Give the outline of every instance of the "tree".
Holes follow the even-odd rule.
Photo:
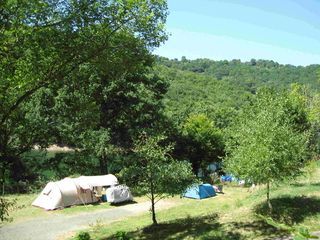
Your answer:
[[[84,71],[92,68],[99,69],[99,64],[105,60],[105,56],[109,55],[107,63],[113,63],[117,56],[112,55],[115,50],[121,49],[128,41],[138,43],[133,46],[143,46],[144,51],[151,51],[167,38],[164,28],[167,12],[166,1],[131,0],[75,1],[68,0],[58,1],[35,0],[27,1],[12,1],[6,0],[1,3],[0,16],[0,149],[1,168],[0,176],[5,176],[5,170],[14,168],[14,163],[21,164],[21,154],[31,149],[38,142],[40,137],[48,141],[40,141],[43,148],[50,143],[50,138],[45,138],[51,134],[38,133],[39,128],[29,129],[25,126],[32,126],[27,117],[28,111],[25,105],[35,94],[44,89],[51,89],[55,95],[63,87],[69,84],[77,76],[81,75]],[[122,63],[121,67],[126,70],[116,73],[124,76],[131,63]],[[85,84],[80,77],[77,85]],[[135,51],[122,53],[135,55]],[[105,80],[111,77],[105,74]],[[121,77],[112,75],[113,79]],[[51,129],[44,126],[40,129]]]
[[[286,94],[280,94],[268,89],[259,91],[252,104],[243,110],[234,122],[233,126],[229,128],[230,136],[227,142],[227,158],[225,159],[227,170],[237,177],[259,184],[267,184],[267,200],[270,211],[272,208],[269,195],[270,189],[270,183],[280,181],[297,176],[301,172],[304,160],[306,159],[308,136],[307,132],[302,131],[295,119],[295,115],[290,114],[288,106],[290,106],[290,100]]]
[[[190,160],[192,164],[193,170],[197,175],[199,168],[205,169],[210,163],[215,162],[219,162],[224,155],[224,143],[223,143],[221,130],[215,127],[213,122],[207,116],[203,114],[196,115],[191,115],[186,121],[183,126],[182,133],[183,131],[183,137],[182,144],[181,148],[184,149],[185,158]]]
[[[148,137],[144,134],[136,143],[133,150],[134,154],[132,160],[127,163],[127,167],[123,170],[121,174],[127,181],[132,183],[132,186],[137,186],[140,192],[147,195],[151,202],[151,211],[153,224],[157,224],[155,206],[158,201],[166,197],[176,194],[181,194],[190,185],[195,181],[195,177],[192,173],[191,167],[189,163],[172,159],[169,154],[172,149],[171,145],[163,146],[164,137],[159,136],[155,137]]]
[[[80,149],[82,153],[94,155],[99,158],[101,173],[106,173],[111,159],[109,154],[97,154],[91,146],[99,146],[105,148],[121,148],[125,150],[132,147],[133,139],[137,137],[142,127],[146,131],[151,128],[154,132],[161,118],[162,102],[162,97],[167,88],[167,83],[156,75],[149,72],[154,59],[141,43],[129,35],[116,40],[122,43],[120,47],[111,51],[106,51],[101,60],[82,66],[78,74],[75,74],[69,84],[61,88],[57,93],[52,96],[54,104],[52,111],[47,114],[56,127],[55,135],[63,142]],[[108,132],[108,141],[102,141],[101,144],[97,144],[103,138],[89,137],[84,136],[95,134],[100,135],[100,132]],[[47,109],[47,103],[42,107]]]

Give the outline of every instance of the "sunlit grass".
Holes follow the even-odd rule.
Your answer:
[[[266,191],[264,186],[260,186],[251,193],[247,188],[238,187],[233,185],[225,185],[223,194],[219,194],[215,197],[201,200],[186,199],[176,196],[165,201],[172,207],[170,209],[157,211],[157,219],[159,223],[158,227],[151,226],[151,217],[149,213],[142,214],[137,217],[131,217],[105,225],[99,224],[88,229],[92,239],[113,239],[118,231],[125,231],[128,236],[134,239],[236,239],[264,239],[289,234],[269,225],[258,217],[257,214],[266,214]],[[275,210],[272,218],[277,221],[291,225],[307,227],[311,231],[320,231],[320,166],[318,165],[312,175],[298,177],[298,180],[279,184],[273,184],[271,188],[271,198]],[[15,208],[9,213],[15,222],[41,217],[49,217],[53,215],[75,215],[79,213],[97,211],[114,208],[118,206],[113,206],[108,203],[93,204],[74,206],[60,210],[48,211],[31,206],[32,201],[36,198],[37,194],[8,195],[8,199],[16,199],[17,203]],[[139,197],[134,200],[140,202],[148,201],[147,197]]]
[[[94,203],[90,204],[81,205],[77,205],[51,211],[47,211],[41,208],[35,207],[31,205],[33,201],[37,198],[38,194],[34,193],[35,194],[18,194],[6,195],[6,199],[14,200],[16,202],[13,208],[10,209],[9,215],[12,221],[10,222],[19,222],[36,218],[41,217],[47,217],[53,215],[75,215],[79,213],[90,212],[108,209],[119,207],[117,205],[113,205],[107,202]],[[143,197],[135,197],[133,203],[139,203],[147,201],[147,197],[141,196]],[[7,222],[2,224],[8,224]]]
[[[290,233],[269,225],[257,215],[260,214],[266,214],[266,188],[262,186],[250,193],[247,188],[243,188],[234,186],[224,186],[225,193],[209,199],[199,200],[180,198],[176,197],[172,199],[177,205],[167,210],[158,211],[157,218],[160,226],[152,226],[150,214],[144,214],[137,217],[132,217],[106,225],[93,226],[87,230],[94,239],[117,239],[115,234],[120,231],[133,239],[235,239],[269,239],[290,234]],[[274,214],[270,216],[275,220],[296,227],[300,226],[305,227],[311,231],[320,231],[320,166],[318,165],[311,177],[301,176],[298,180],[281,184],[273,184],[271,190],[271,198],[274,205]]]

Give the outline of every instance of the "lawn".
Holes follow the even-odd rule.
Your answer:
[[[286,231],[268,224],[265,219],[261,218],[260,215],[268,216],[265,202],[266,192],[263,185],[251,192],[246,188],[230,185],[224,185],[224,194],[220,194],[213,198],[201,200],[196,200],[181,198],[177,196],[170,200],[173,206],[169,209],[156,212],[159,225],[152,227],[150,214],[144,214],[114,222],[108,225],[99,225],[90,226],[87,230],[93,239],[120,239],[125,236],[132,239],[235,239],[272,239],[276,237],[290,234]],[[294,181],[272,186],[271,193],[271,200],[274,208],[271,218],[278,223],[284,223],[288,226],[305,227],[312,232],[320,230],[320,163],[312,174],[307,174]],[[93,204],[74,206],[60,210],[48,211],[31,206],[32,201],[36,198],[37,194],[8,195],[8,199],[16,199],[16,206],[10,213],[14,223],[40,217],[48,217],[52,215],[74,215],[82,212],[97,211],[108,208],[114,208],[109,203]],[[147,201],[146,197],[139,197],[134,200],[140,202]]]
[[[271,191],[272,202],[274,210],[271,216],[267,214],[267,210],[265,200],[266,192],[263,186],[251,193],[245,188],[233,186],[225,186],[224,191],[226,193],[213,198],[203,200],[181,199],[176,196],[173,200],[178,204],[168,210],[159,211],[157,214],[159,224],[156,226],[151,225],[151,219],[149,214],[145,214],[138,217],[132,217],[107,225],[102,225],[92,226],[87,230],[93,239],[220,239],[232,240],[243,239],[272,239],[290,234],[289,232],[278,227],[273,226],[267,223],[265,218],[261,218],[262,215],[272,218],[280,227],[282,223],[295,228],[302,227],[306,228],[310,231],[320,231],[320,168],[319,163],[313,174],[303,176],[296,181],[284,183],[277,186],[273,185]]]
[[[105,209],[117,207],[106,202],[89,204],[83,205],[78,205],[65,208],[59,210],[47,211],[37,207],[31,206],[32,203],[36,198],[38,194],[14,194],[12,195],[7,195],[5,199],[15,200],[16,202],[15,206],[10,210],[9,214],[12,219],[11,223],[12,222],[19,222],[39,217],[48,217],[52,215],[73,215],[84,212],[88,212],[97,211]],[[146,197],[136,197],[134,202],[143,202],[147,200]],[[8,224],[7,222],[2,224]]]

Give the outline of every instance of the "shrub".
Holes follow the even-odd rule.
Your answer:
[[[2,222],[6,221],[10,221],[12,219],[10,218],[9,217],[9,211],[12,206],[13,208],[17,200],[8,200],[2,197],[0,197],[0,221]]]
[[[115,235],[116,239],[119,240],[128,240],[132,239],[128,236],[127,232],[123,231],[118,231]]]
[[[76,240],[91,240],[90,234],[87,232],[81,232],[77,235]]]

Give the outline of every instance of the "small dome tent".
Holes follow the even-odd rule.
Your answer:
[[[216,193],[212,185],[208,184],[201,184],[197,185],[194,185],[186,190],[186,191],[183,196],[188,198],[201,199],[212,197],[216,195]]]
[[[110,174],[102,176],[84,176],[77,178],[66,178],[62,180],[55,182],[49,182],[37,198],[32,204],[34,206],[40,207],[48,210],[52,210],[78,204],[84,204],[96,202],[98,201],[93,191],[95,187],[109,186],[113,186],[118,184],[118,179],[113,175]]]

